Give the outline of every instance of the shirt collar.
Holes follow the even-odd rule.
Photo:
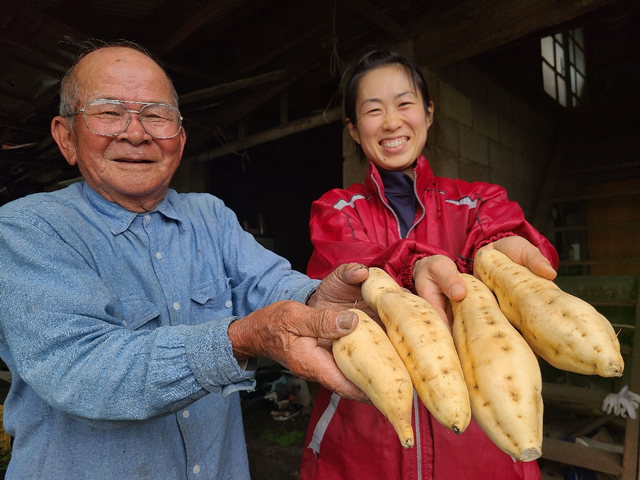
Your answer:
[[[87,182],[83,182],[82,189],[82,194],[95,210],[105,221],[113,235],[117,235],[122,233],[128,229],[133,221],[141,213],[132,212],[115,203],[109,201],[96,192]],[[154,211],[158,212],[168,218],[176,221],[182,225],[182,222],[169,197],[173,197],[175,193],[171,189]]]

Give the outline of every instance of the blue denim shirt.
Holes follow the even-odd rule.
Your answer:
[[[289,299],[304,302],[319,283],[291,269],[288,262],[260,246],[219,199],[207,194],[179,194],[171,190],[154,212],[135,214],[105,200],[84,182],[56,192],[29,196],[0,207],[0,355],[12,372],[13,382],[4,406],[4,427],[15,439],[6,479],[85,479],[193,479],[249,479],[249,475],[238,391],[254,388],[254,368],[242,370],[233,356],[226,330],[232,321],[275,301]]]

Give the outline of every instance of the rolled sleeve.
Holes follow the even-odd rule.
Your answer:
[[[253,390],[256,384],[255,379],[255,367],[257,362],[249,362],[244,370],[233,355],[232,344],[228,337],[227,332],[229,325],[240,317],[229,317],[193,327],[187,335],[185,348],[188,362],[196,379],[204,389],[212,393],[221,392],[223,397],[227,397],[231,393],[242,390]]]

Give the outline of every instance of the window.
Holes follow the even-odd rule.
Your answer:
[[[545,92],[558,101],[563,106],[580,106],[585,88],[585,66],[584,43],[582,28],[546,37],[541,39],[542,69],[543,83]]]

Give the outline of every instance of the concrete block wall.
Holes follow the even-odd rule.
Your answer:
[[[435,108],[434,122],[429,131],[424,153],[436,175],[462,179],[468,181],[481,181],[499,184],[507,190],[510,199],[518,202],[529,218],[537,191],[541,183],[553,128],[551,124],[534,106],[528,105],[516,95],[494,81],[478,69],[465,61],[435,72],[423,70]],[[351,139],[345,129],[344,142],[344,188],[355,182],[362,182],[366,168],[357,160]]]

